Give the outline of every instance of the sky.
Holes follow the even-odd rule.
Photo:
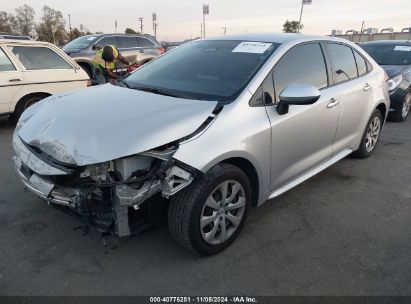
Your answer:
[[[27,4],[35,8],[37,21],[41,15],[41,8],[45,5],[61,11],[66,19],[68,29],[68,14],[71,14],[71,21],[72,27],[79,27],[80,23],[93,32],[99,31],[110,33],[115,31],[115,19],[118,24],[118,32],[123,32],[127,26],[139,31],[139,17],[143,18],[144,33],[153,33],[152,24],[152,13],[156,11],[158,26],[157,34],[158,40],[169,41],[183,40],[200,36],[200,25],[202,21],[202,3],[209,4],[210,8],[210,15],[206,16],[206,37],[222,35],[225,26],[227,34],[232,34],[248,32],[281,32],[285,20],[298,20],[301,7],[301,0],[161,0],[17,0],[11,1],[1,0],[0,10],[11,12],[20,5]],[[396,30],[400,30],[405,27],[411,27],[411,9],[410,0],[313,0],[312,5],[304,6],[304,10],[302,22],[304,26],[303,33],[312,34],[329,35],[333,29],[344,30],[355,29],[360,31],[362,22],[365,21],[365,27],[383,28],[392,27]]]

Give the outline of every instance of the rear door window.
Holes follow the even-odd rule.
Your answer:
[[[345,45],[334,43],[326,43],[327,49],[331,62],[335,84],[338,84],[358,77],[356,63],[354,57],[353,51],[352,51],[351,47]]]
[[[298,45],[290,50],[279,60],[274,69],[274,80],[276,99],[278,102],[280,94],[288,84],[308,84],[322,90],[328,86],[328,79],[326,65],[323,53],[319,43],[310,43],[308,44]]]
[[[101,40],[97,42],[97,44],[104,47],[105,46],[112,45],[118,48],[118,46],[117,37],[113,36],[109,36],[111,37],[106,37],[101,39]]]
[[[138,43],[137,37],[118,37],[119,48],[135,48],[139,46]]]
[[[145,38],[140,37],[138,38],[140,45],[140,46],[145,47],[155,47],[155,44],[151,41],[150,40]]]
[[[31,70],[54,69],[72,69],[73,67],[61,57],[57,53],[51,49],[47,47],[21,46],[9,46],[9,48],[18,59],[22,63],[26,70]]]
[[[1,48],[0,49],[0,72],[9,71],[15,71],[16,69],[13,64]]]

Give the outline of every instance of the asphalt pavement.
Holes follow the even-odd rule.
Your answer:
[[[83,237],[81,230],[73,230],[80,225],[77,220],[53,208],[24,190],[13,169],[11,140],[14,127],[12,123],[0,123],[0,294],[7,295],[251,295],[411,295],[411,119],[404,123],[388,123],[375,153],[371,158],[363,160],[347,158],[285,194],[257,208],[252,209],[242,233],[230,248],[218,255],[206,258],[195,256],[181,248],[171,237],[166,226],[104,247],[99,235],[93,232]]]

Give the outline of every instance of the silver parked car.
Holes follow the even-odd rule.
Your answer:
[[[258,206],[292,188],[350,154],[362,158],[370,156],[375,149],[390,105],[385,73],[363,50],[348,41],[335,38],[284,34],[228,36],[194,41],[176,49],[147,64],[114,86],[110,84],[54,96],[37,103],[24,112],[17,125],[13,140],[15,166],[25,186],[36,195],[50,203],[69,208],[103,231],[122,237],[139,231],[139,223],[160,194],[168,199],[168,219],[171,235],[186,248],[203,255],[214,254],[226,248],[238,235],[246,219],[250,206]]]

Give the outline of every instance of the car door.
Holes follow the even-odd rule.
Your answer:
[[[7,45],[7,49],[12,55],[18,59],[23,68],[23,79],[22,83],[27,94],[39,92],[51,94],[55,93],[79,88],[85,86],[87,79],[85,74],[82,70],[77,70],[73,65],[58,54],[58,52],[51,47],[46,45],[12,43]]]
[[[337,153],[342,150],[348,148],[355,149],[359,139],[362,135],[366,124],[372,103],[373,85],[372,75],[368,73],[371,66],[367,64],[366,60],[356,51],[349,46],[341,43],[326,43],[326,49],[331,62],[332,75],[335,87],[338,87],[339,91],[338,100],[340,104],[340,116],[338,128],[334,143],[334,152]]]
[[[329,86],[327,62],[321,44],[316,42],[301,44],[293,47],[278,61],[274,68],[272,75],[274,83],[274,100],[278,103],[280,92],[290,84],[305,84],[312,85],[319,89],[321,93],[320,99],[312,105],[296,106],[290,106],[288,114],[279,115],[276,110],[276,105],[266,107],[271,124],[272,141],[271,146],[271,186],[272,190],[278,189],[307,171],[316,165],[332,157],[332,147],[337,128],[339,115],[339,107],[335,97],[337,93],[335,89]]]
[[[136,36],[119,36],[118,39],[118,48],[123,57],[130,63],[134,63],[140,61],[140,56],[141,56],[138,39]]]
[[[0,46],[0,114],[9,113],[11,104],[16,102],[15,98],[14,98],[18,91],[22,89],[23,75],[21,70],[20,70],[15,62],[12,62],[12,59],[6,54],[6,50]]]

